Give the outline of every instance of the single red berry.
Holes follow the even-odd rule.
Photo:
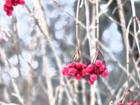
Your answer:
[[[104,65],[102,60],[96,60],[95,65],[98,67],[102,67],[100,66]]]
[[[83,69],[82,72],[82,77],[86,77],[84,76],[88,75],[88,73],[87,69]]]
[[[5,6],[6,5],[10,7],[12,6],[12,1],[10,0],[6,0]]]
[[[109,75],[109,71],[107,69],[100,75],[105,78]]]
[[[140,103],[136,102],[132,105],[140,105]]]
[[[74,75],[76,76],[74,76],[76,80],[80,80],[81,79],[81,75],[78,73],[76,74]]]
[[[66,75],[68,73],[68,69],[67,68],[63,68],[62,73],[64,75]]]
[[[77,72],[78,71],[74,68],[70,68],[68,71],[69,74],[72,75],[76,74]]]
[[[19,0],[19,4],[22,5],[26,4],[25,3],[25,1],[23,0]]]
[[[94,81],[90,79],[89,81],[88,79],[88,83],[91,85],[95,84],[94,83]]]
[[[95,65],[91,64],[89,65],[88,66],[86,69],[89,74],[93,74],[94,70],[95,66],[94,68]]]
[[[90,80],[94,81],[97,80],[97,75],[93,74],[90,76]]]
[[[134,102],[129,102],[125,105],[134,105]]]
[[[68,68],[72,68],[76,65],[73,63],[71,63],[67,65]]]
[[[84,64],[77,62],[76,61],[75,65],[77,69],[81,70],[85,67],[86,67]]]
[[[10,8],[6,5],[4,5],[3,9],[5,10],[3,11],[8,11],[9,9],[7,8]]]
[[[119,102],[115,105],[125,105],[121,102]]]
[[[6,12],[7,16],[11,16],[12,15],[12,11],[8,11]]]
[[[12,5],[14,6],[18,5],[18,0],[12,0]]]
[[[99,67],[99,72],[100,74],[106,70],[106,67],[103,65]]]

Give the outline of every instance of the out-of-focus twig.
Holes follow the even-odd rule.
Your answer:
[[[136,41],[137,49],[138,47],[139,57],[140,55],[140,48],[137,36],[136,27],[136,18],[135,20],[136,14],[134,2],[133,0],[129,0],[131,1],[132,13],[132,15],[134,19],[133,20],[133,27],[134,33],[134,37]]]
[[[132,62],[134,67],[135,73],[138,79],[139,85],[138,85],[140,88],[140,80],[139,71],[135,61],[134,58],[132,58]]]
[[[128,36],[129,32],[129,29],[130,25],[127,26],[127,27],[126,29],[126,24],[125,19],[124,10],[122,4],[122,0],[117,0],[117,3],[119,10],[118,9],[120,19],[122,34],[123,32],[123,37],[125,49],[126,53],[125,60],[126,65],[125,63],[126,66],[127,74],[128,87],[129,85],[129,80],[128,76],[129,68],[129,34]]]
[[[78,29],[79,25],[77,21],[76,22],[76,37],[77,45],[78,49],[80,49],[80,45],[79,34],[79,27]],[[77,0],[77,4],[76,13],[76,20],[79,20],[79,14],[80,4],[80,0]]]
[[[14,79],[10,80],[12,81],[13,89],[14,89],[14,93],[11,94],[16,97],[22,105],[25,105],[24,102],[23,98],[21,96],[20,91],[17,85],[18,84],[16,84]]]
[[[7,103],[0,101],[0,105],[18,105],[20,104],[11,103]]]

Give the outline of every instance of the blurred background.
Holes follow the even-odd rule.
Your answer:
[[[22,6],[16,6],[12,16],[7,16],[3,9],[3,6],[6,0],[1,0],[0,3],[0,99],[1,103],[13,104],[26,105],[113,105],[124,97],[128,90],[131,90],[124,101],[133,100],[140,100],[140,74],[139,63],[140,59],[139,54],[139,38],[140,21],[139,23],[140,15],[140,0],[25,0],[26,5]],[[69,79],[65,78],[61,73],[62,68],[72,61],[77,48],[80,47],[81,55],[82,53],[81,59],[84,64],[89,64],[94,57],[96,50],[96,46],[97,42],[104,56],[99,59],[105,59],[106,65],[110,72],[110,75],[104,79],[100,78],[91,86],[84,80],[78,81],[71,78]]]

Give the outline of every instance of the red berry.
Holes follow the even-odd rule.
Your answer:
[[[14,6],[18,5],[18,0],[12,0],[12,5]]]
[[[83,69],[82,72],[82,77],[86,77],[84,76],[88,75],[88,73],[87,69]]]
[[[109,71],[107,69],[100,75],[105,78],[106,77],[109,75]]]
[[[5,13],[9,16],[13,15],[12,14],[12,11],[8,11]]]
[[[125,105],[134,105],[134,102],[129,102]]]
[[[125,105],[121,102],[119,102],[115,105]]]
[[[73,63],[71,63],[67,65],[68,68],[72,68],[76,65]]]
[[[23,0],[19,0],[19,4],[22,5],[26,4],[25,3],[25,1]]]
[[[101,67],[103,65],[103,61],[101,60],[96,60],[95,64],[97,67]]]
[[[67,68],[63,68],[62,73],[64,75],[66,75],[68,73],[68,69]]]
[[[70,68],[68,71],[69,74],[73,75],[78,71],[74,68]]]
[[[97,75],[93,74],[90,76],[90,80],[94,81],[97,80]]]
[[[105,71],[106,69],[107,68],[103,65],[99,67],[99,73],[101,73]]]
[[[91,65],[87,65],[89,66],[86,68],[88,73],[91,74],[93,74],[95,68],[93,64],[89,64]]]
[[[140,103],[136,102],[132,105],[140,105]]]
[[[94,81],[92,80],[88,80],[88,83],[91,85],[95,84],[94,83]]]
[[[12,1],[10,0],[6,0],[5,6],[6,5],[10,7],[12,6]]]
[[[77,69],[82,70],[84,68],[86,68],[86,65],[78,62],[76,62],[75,65]]]
[[[76,81],[77,80],[80,80],[81,78],[81,76],[78,72],[75,76]]]

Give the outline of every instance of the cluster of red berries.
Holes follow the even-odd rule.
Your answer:
[[[129,102],[125,104],[121,103],[123,102],[119,102],[115,105],[140,105],[140,103],[138,102],[133,101]]]
[[[25,1],[23,0],[6,0],[5,4],[4,5],[4,10],[8,16],[11,16],[14,9],[13,7],[19,5],[17,4],[22,5],[26,4],[25,3]]]
[[[67,77],[73,77],[78,80],[82,79],[80,78],[88,79],[88,83],[91,85],[94,84],[94,81],[97,80],[97,76],[101,75],[101,76],[105,78],[106,77],[108,76],[109,72],[105,65],[104,66],[104,62],[101,60],[96,60],[95,63],[89,64],[88,66],[82,63],[78,62],[74,62],[69,64],[64,68],[63,68],[62,72],[64,76],[65,75]]]

